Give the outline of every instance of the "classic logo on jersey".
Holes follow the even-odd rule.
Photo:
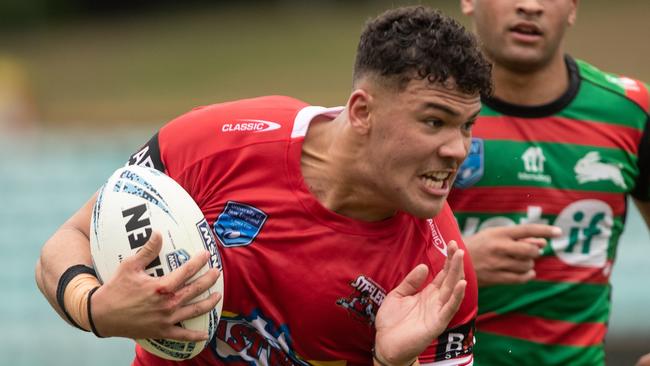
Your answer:
[[[473,351],[475,327],[474,320],[472,321],[454,328],[447,330],[437,338],[436,353],[436,361],[448,360],[471,355]]]
[[[274,130],[278,129],[282,126],[275,122],[268,121],[264,120],[252,119],[239,119],[232,123],[227,123],[222,126],[222,132],[265,132]]]
[[[604,162],[598,151],[592,151],[588,153],[576,163],[574,170],[577,181],[581,184],[597,181],[606,180],[610,180],[617,186],[623,189],[627,189],[621,170],[623,166],[619,164]]]
[[[210,268],[215,268],[222,269],[222,263],[221,258],[216,245],[216,240],[210,226],[204,217],[201,221],[196,224],[198,230],[202,240],[205,248],[210,254],[210,263],[209,261]]]
[[[484,173],[484,144],[482,139],[478,138],[472,138],[469,153],[466,159],[460,167],[454,182],[454,186],[460,188],[467,188],[474,185],[476,183],[481,179]]]
[[[217,219],[214,225],[214,230],[220,242],[226,247],[246,246],[252,243],[258,235],[266,220],[268,215],[259,209],[249,205],[233,201],[228,201],[224,210]]]
[[[541,147],[531,146],[523,153],[521,157],[524,167],[524,172],[519,172],[518,177],[520,180],[541,182],[549,184],[551,183],[551,177],[544,173],[544,165],[546,158]]]
[[[574,202],[562,210],[555,221],[555,225],[561,228],[564,234],[561,238],[555,238],[551,240],[551,245],[558,258],[568,264],[587,267],[604,268],[607,262],[607,255],[613,224],[613,212],[609,205],[599,200],[587,199]]]
[[[440,233],[440,231],[437,225],[433,219],[427,219],[427,221],[431,230],[432,238],[434,246],[446,257],[447,255],[447,245],[444,239]]]
[[[226,362],[245,362],[252,365],[266,365],[309,366],[307,362],[303,361],[293,350],[292,341],[287,326],[277,327],[272,320],[265,317],[261,312],[256,310],[249,316],[237,316],[224,313],[221,318],[217,327],[216,336],[211,343],[211,347],[218,357]]]
[[[336,304],[346,309],[353,318],[369,325],[374,324],[377,312],[386,295],[386,291],[379,285],[371,279],[365,276],[360,275],[349,284],[354,290],[350,296],[338,299]]]
[[[167,261],[168,267],[170,271],[174,271],[191,258],[190,254],[186,250],[182,249],[178,249],[174,251],[165,255]]]

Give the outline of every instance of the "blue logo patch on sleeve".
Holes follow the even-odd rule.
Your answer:
[[[223,211],[217,219],[214,225],[214,230],[217,235],[217,237],[224,247],[231,247],[250,245],[258,235],[268,216],[266,213],[252,206],[245,204],[232,201],[228,201]]]
[[[454,186],[458,188],[467,188],[478,182],[482,177],[484,173],[484,147],[483,140],[479,138],[472,138],[472,140],[469,153],[466,159],[460,167],[454,183]]]

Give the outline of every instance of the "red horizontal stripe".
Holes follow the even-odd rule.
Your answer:
[[[619,193],[613,193],[532,187],[474,187],[467,189],[454,189],[449,196],[448,201],[454,212],[460,213],[469,212],[501,214],[508,212],[519,213],[526,213],[528,206],[540,206],[543,214],[557,215],[569,204],[578,200],[593,199],[600,200],[610,205],[615,216],[620,216],[625,213],[626,205],[625,196]]]
[[[564,321],[547,319],[521,314],[513,314],[501,315],[494,313],[487,313],[479,316],[477,320],[478,331],[527,340],[538,343],[552,345],[583,346],[590,346],[602,344],[606,331],[606,327],[604,323],[575,323]]]
[[[535,263],[536,279],[545,281],[560,282],[590,283],[595,284],[604,284],[608,283],[611,272],[612,265],[612,261],[608,260],[604,268],[582,267],[567,264],[554,256],[538,258]]]
[[[627,126],[557,117],[549,118],[535,118],[529,119],[507,116],[486,116],[481,118],[474,128],[473,133],[475,137],[490,139],[501,139],[517,141],[530,141],[560,143],[564,143],[580,145],[622,149],[633,154],[637,154],[642,134],[640,130]]]

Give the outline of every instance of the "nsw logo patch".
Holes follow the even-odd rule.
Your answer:
[[[233,201],[228,201],[223,211],[217,219],[214,225],[214,230],[220,242],[226,247],[246,246],[252,243],[258,235],[268,216],[267,214],[255,207],[245,204]]]
[[[173,271],[177,269],[191,258],[191,257],[187,251],[183,249],[178,249],[166,255],[167,263],[170,271]]]
[[[472,138],[469,154],[459,169],[457,176],[453,185],[458,188],[467,188],[478,182],[482,177],[484,173],[484,147],[483,140],[479,138]]]

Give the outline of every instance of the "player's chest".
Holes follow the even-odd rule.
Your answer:
[[[390,290],[395,287],[412,267],[419,263],[435,261],[435,272],[442,267],[444,256],[437,257],[426,250],[425,241],[419,232],[405,228],[400,232],[385,236],[367,236],[335,230],[303,209],[301,205],[290,197],[278,195],[240,196],[235,194],[205,210],[206,216],[217,238],[224,268],[224,311],[217,331],[220,347],[216,352],[223,357],[229,354],[242,360],[255,359],[262,362],[259,355],[305,358],[314,360],[353,359],[368,352],[374,337],[374,323],[379,307]],[[331,344],[327,351],[318,345]]]

